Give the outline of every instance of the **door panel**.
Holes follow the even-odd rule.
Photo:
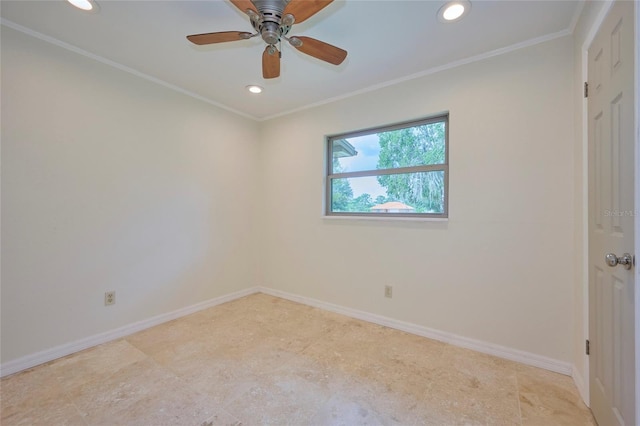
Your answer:
[[[590,367],[591,408],[599,425],[635,425],[635,361],[634,298],[635,284],[633,271],[619,265],[611,267],[605,261],[606,253],[614,253],[618,256],[634,252],[634,63],[634,1],[616,1],[589,49],[589,84],[590,90],[588,102],[589,128],[589,304],[591,354]]]

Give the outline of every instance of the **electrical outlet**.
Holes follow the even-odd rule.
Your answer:
[[[384,296],[388,298],[392,298],[392,293],[393,289],[392,286],[388,285],[385,286]]]
[[[110,292],[105,292],[105,296],[104,301],[105,306],[114,305],[116,301],[115,297],[116,297],[115,291],[108,291]]]

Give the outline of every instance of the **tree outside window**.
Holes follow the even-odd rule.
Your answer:
[[[390,215],[447,217],[447,179],[448,115],[418,121],[336,136],[329,138],[329,154],[332,161],[327,175],[327,215]]]

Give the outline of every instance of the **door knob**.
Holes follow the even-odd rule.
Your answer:
[[[628,271],[633,265],[633,257],[628,253],[624,253],[621,257],[617,257],[614,253],[610,253],[605,256],[606,262],[608,266],[613,267],[619,265],[623,265]]]

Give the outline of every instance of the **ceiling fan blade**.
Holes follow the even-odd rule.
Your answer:
[[[334,0],[291,0],[285,8],[283,14],[292,14],[295,18],[295,23],[300,23],[306,20],[330,4]]]
[[[187,36],[187,39],[193,43],[199,45],[203,45],[226,42],[232,41],[243,40],[251,37],[252,34],[247,32],[233,31],[227,31],[225,32],[219,32],[191,35]]]
[[[230,0],[232,4],[233,4],[240,10],[244,13],[246,14],[246,10],[250,9],[257,13],[256,7],[254,5],[250,0]]]
[[[280,53],[275,47],[271,46],[267,46],[264,51],[262,57],[262,64],[263,78],[267,79],[276,78],[280,76]],[[271,49],[274,53],[269,53]]]
[[[347,56],[347,51],[329,44],[310,37],[300,36],[290,38],[292,41],[292,45],[302,52],[321,60],[337,65],[341,64]],[[298,40],[303,43],[299,45]]]

